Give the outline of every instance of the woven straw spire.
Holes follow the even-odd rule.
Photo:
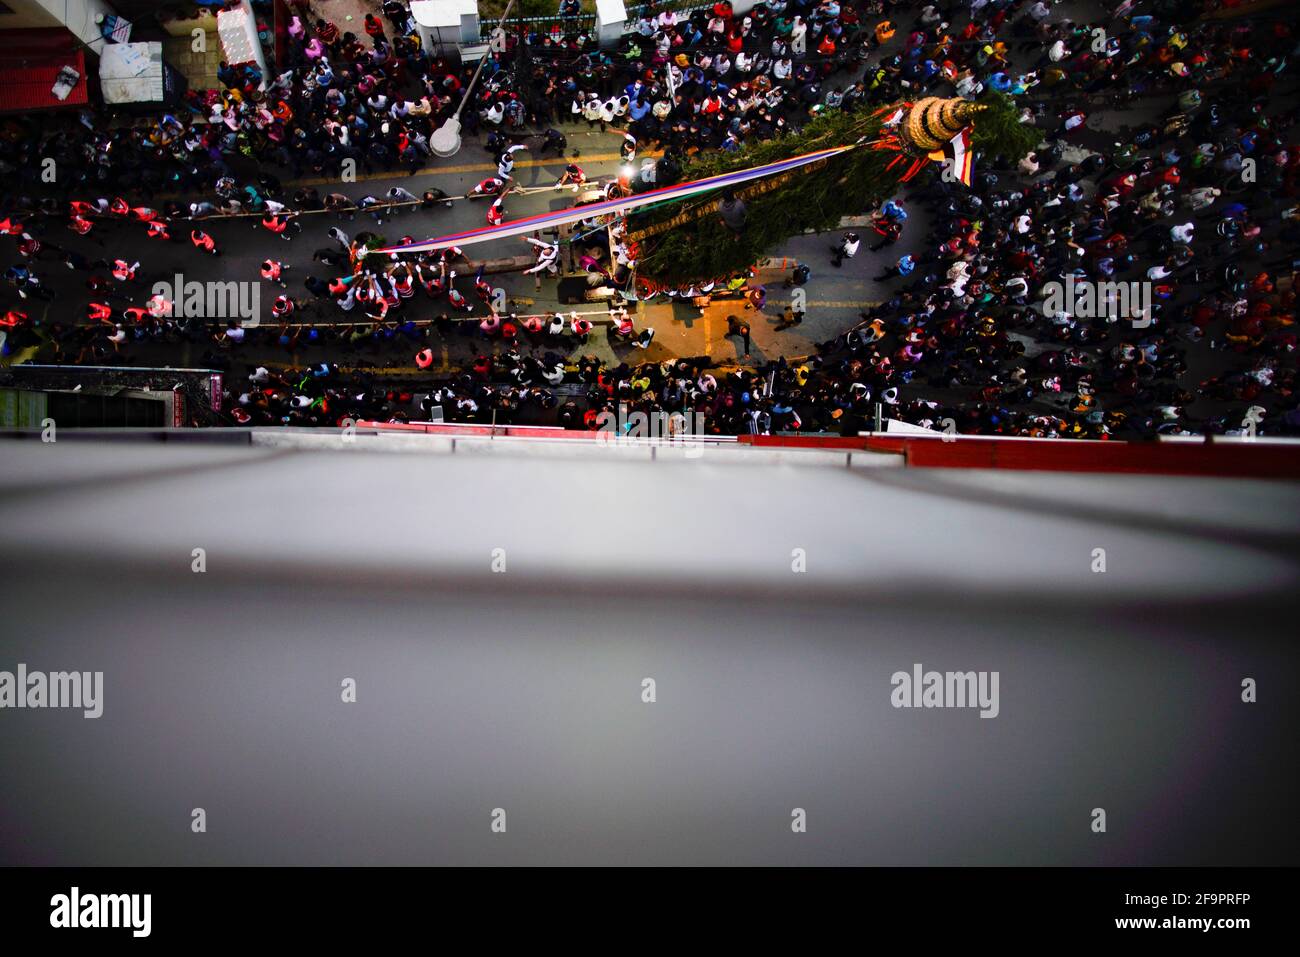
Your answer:
[[[915,103],[908,112],[902,127],[904,139],[918,151],[929,152],[939,149],[973,121],[976,115],[987,107],[961,98],[950,98],[926,97]]]

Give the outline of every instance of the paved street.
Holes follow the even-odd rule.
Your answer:
[[[904,281],[879,283],[872,280],[903,253],[921,254],[932,221],[921,201],[925,187],[899,190],[910,215],[899,244],[871,253],[874,233],[863,227],[861,252],[836,270],[829,254],[838,234],[797,236],[774,251],[756,279],[769,288],[765,313],[746,311],[741,300],[718,298],[705,310],[662,300],[637,304],[636,328],[654,327],[656,338],[646,352],[608,339],[603,323],[572,354],[593,354],[605,361],[653,361],[675,356],[709,355],[718,362],[759,365],[777,357],[799,358],[852,326],[866,306],[887,299]],[[288,291],[308,303],[302,280],[313,274],[327,281],[339,270],[312,262],[311,251],[335,245],[326,232],[336,224],[351,234],[370,229],[392,243],[407,235],[420,239],[483,226],[487,200],[462,200],[428,211],[408,210],[379,224],[365,214],[352,221],[326,213],[304,215],[302,233],[287,244],[262,229],[255,217],[205,222],[224,253],[219,259],[204,258],[185,241],[185,223],[175,231],[183,240],[169,246],[146,239],[140,225],[106,223],[97,230],[99,245],[70,233],[60,220],[33,220],[32,228],[46,230],[46,243],[77,248],[90,256],[142,261],[135,302],[142,304],[153,283],[182,273],[186,280],[258,280],[261,261],[269,256],[286,262]],[[269,335],[226,356],[205,343],[126,342],[122,350],[132,365],[206,367],[232,361],[235,373],[257,364],[289,368],[329,359],[346,368],[362,365],[420,384],[468,366],[488,345],[472,322],[461,322],[458,333],[445,338],[434,332],[428,342],[438,358],[432,370],[417,370],[413,357],[422,346],[402,337],[342,341],[328,334],[310,346],[304,337],[285,349]],[[536,158],[540,137],[527,138],[530,150],[517,155],[515,184],[534,192],[509,197],[505,207],[508,220],[570,206],[575,196],[568,190],[548,191],[570,159],[580,164],[593,182],[617,173],[621,134],[571,123],[562,127],[569,141],[566,157]],[[417,194],[430,187],[458,197],[495,172],[495,157],[482,147],[483,135],[468,136],[455,157],[434,160],[415,176],[379,171],[348,183],[317,178],[291,180],[280,170],[286,195],[304,184],[359,199],[367,194],[381,198],[397,184]],[[1122,110],[1090,108],[1087,126],[1071,136],[1070,159],[1113,147],[1131,127],[1167,116],[1175,104],[1172,96],[1149,96]],[[7,308],[21,308],[45,323],[82,321],[91,294],[53,259],[37,265],[47,285],[59,291],[55,303],[19,302],[9,288],[1,292]],[[559,303],[556,280],[500,272],[492,277],[520,314],[579,308],[599,322],[605,311],[600,303],[576,307]],[[795,261],[811,266],[805,322],[792,329],[777,329],[790,295],[781,283]],[[327,300],[306,306],[299,319],[350,334],[358,327],[359,311],[348,315]],[[1223,357],[1202,348],[1190,352],[1186,384],[1222,372]],[[531,248],[518,238],[468,248],[472,260],[526,255]],[[416,297],[402,316],[426,322],[445,311],[446,304]],[[739,337],[727,335],[729,315],[743,316],[752,329],[748,356]],[[1071,1],[1058,6],[1059,14],[1083,19],[1096,14],[1095,4]],[[261,326],[272,327],[271,305],[280,287],[263,282]],[[946,399],[946,392],[918,379],[909,386],[909,395]],[[1214,413],[1213,404],[1201,399],[1188,405],[1194,417]],[[1031,338],[1015,333],[1031,357],[1045,347]],[[1040,52],[1021,50],[1014,57],[1027,70]],[[459,288],[473,300],[470,275],[460,275]],[[252,178],[257,168],[244,160],[240,175]],[[1287,80],[1280,94],[1291,95],[1296,84]],[[17,358],[28,360],[45,357],[30,350]],[[1198,291],[1188,283],[1181,297],[1194,297]],[[969,400],[968,390],[950,396],[959,401]],[[1040,398],[1033,404],[1050,409],[1050,399]],[[1063,107],[1047,100],[1049,114]],[[472,316],[487,314],[479,304]]]
[[[353,235],[367,228],[394,242],[406,234],[419,239],[483,226],[487,200],[462,200],[429,211],[408,209],[378,225],[370,215],[359,214],[354,221],[327,213],[302,216],[303,232],[287,244],[264,231],[256,218],[212,219],[203,224],[222,250],[222,257],[208,260],[186,242],[167,245],[147,240],[138,224],[106,225],[107,245],[100,247],[47,223],[49,242],[78,248],[90,256],[110,255],[142,262],[135,301],[142,303],[154,281],[171,281],[178,271],[188,280],[258,280],[261,261],[272,256],[291,266],[286,278],[291,295],[303,296],[302,280],[310,273],[328,279],[337,272],[309,260],[312,250],[333,245],[326,231],[336,225]],[[772,253],[773,265],[758,276],[771,287],[765,316],[750,315],[752,338],[750,361],[760,363],[777,355],[802,356],[855,321],[862,307],[882,294],[867,277],[878,270],[891,253],[870,254],[866,248],[840,271],[830,268],[830,237],[805,236]],[[643,358],[704,354],[744,361],[740,339],[726,337],[726,315],[744,311],[740,300],[719,299],[705,311],[661,300],[639,306],[637,326],[654,326],[657,338]],[[305,184],[359,198],[368,193],[382,198],[393,185],[419,193],[432,187],[459,197],[496,170],[495,158],[469,137],[459,154],[409,177],[402,173],[359,173],[354,184],[314,177],[283,181],[287,191]],[[529,189],[555,184],[570,158],[594,180],[617,174],[621,134],[568,126],[569,149],[565,160],[522,153],[516,163],[516,185]],[[547,278],[539,291],[532,276],[503,272],[492,281],[505,290],[520,314],[575,308],[604,312],[601,305],[563,306],[556,297],[556,280]],[[790,295],[779,287],[788,270],[778,265],[798,261],[810,262],[815,276],[808,286],[808,317],[801,327],[777,333],[774,328]],[[80,318],[91,295],[69,281],[51,264],[43,268],[60,295],[52,304],[31,304],[27,310],[48,322]],[[126,349],[141,364],[200,365],[203,346],[186,344],[171,346],[140,343]],[[505,203],[510,219],[570,206],[573,196],[569,189],[514,195]],[[411,347],[378,344],[361,348],[361,357],[384,368],[414,372]],[[263,354],[251,347],[241,350],[239,360],[297,364],[317,357],[272,346]],[[525,255],[530,249],[521,241],[508,240],[467,248],[471,259]],[[452,368],[482,349],[483,341],[475,336],[445,342]],[[633,350],[608,342],[601,326],[581,351],[609,359]],[[311,308],[306,318],[324,325],[357,321],[327,302]],[[274,323],[269,309],[280,287],[265,282],[261,297],[263,326]],[[417,298],[413,318],[426,321],[444,310]],[[910,219],[907,236],[924,233],[924,217]],[[462,291],[468,292],[471,277],[458,277]],[[346,364],[348,356],[329,356]],[[481,305],[473,315],[487,314]]]

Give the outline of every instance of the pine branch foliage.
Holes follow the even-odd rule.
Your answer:
[[[773,190],[744,199],[747,211],[746,225],[738,237],[716,215],[717,193],[690,201],[701,214],[698,219],[644,240],[637,274],[661,283],[677,285],[739,274],[792,236],[809,230],[824,231],[834,229],[842,217],[871,211],[895,192],[906,162],[887,169],[896,152],[859,148],[830,159],[824,167],[797,173]],[[862,141],[868,143],[880,137],[883,116],[875,115],[875,107],[853,112],[827,110],[796,132],[734,152],[710,152],[697,155],[683,168],[683,182],[776,162],[818,150]],[[991,107],[976,120],[973,142],[979,156],[1017,161],[1036,145],[1041,136],[1033,127],[1020,124],[1017,109],[1007,96],[996,94],[983,100]],[[631,230],[670,219],[683,211],[683,204],[674,204],[632,218]]]

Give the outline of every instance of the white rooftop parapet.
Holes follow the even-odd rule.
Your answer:
[[[107,44],[95,17],[115,16],[116,10],[105,0],[35,0],[35,4],[64,26],[92,52],[99,54]],[[16,12],[21,16],[31,16],[15,3],[15,11],[5,10],[5,13]],[[23,7],[30,6],[24,2]]]
[[[410,4],[411,13],[426,50],[432,52],[439,50],[450,53],[465,45],[474,45],[480,43],[480,26],[477,0],[414,0]]]
[[[625,3],[621,0],[596,0],[596,31],[600,48],[607,49],[616,46],[625,30],[627,19]]]

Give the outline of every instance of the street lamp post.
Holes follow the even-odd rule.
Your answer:
[[[430,136],[429,143],[431,151],[438,156],[445,158],[456,154],[461,146],[461,123],[459,117],[468,102],[473,89],[491,52],[490,48],[480,59],[478,66],[465,90],[461,101],[454,114],[450,117]],[[499,31],[504,31],[504,25],[514,5],[515,0],[510,0],[493,34]]]

